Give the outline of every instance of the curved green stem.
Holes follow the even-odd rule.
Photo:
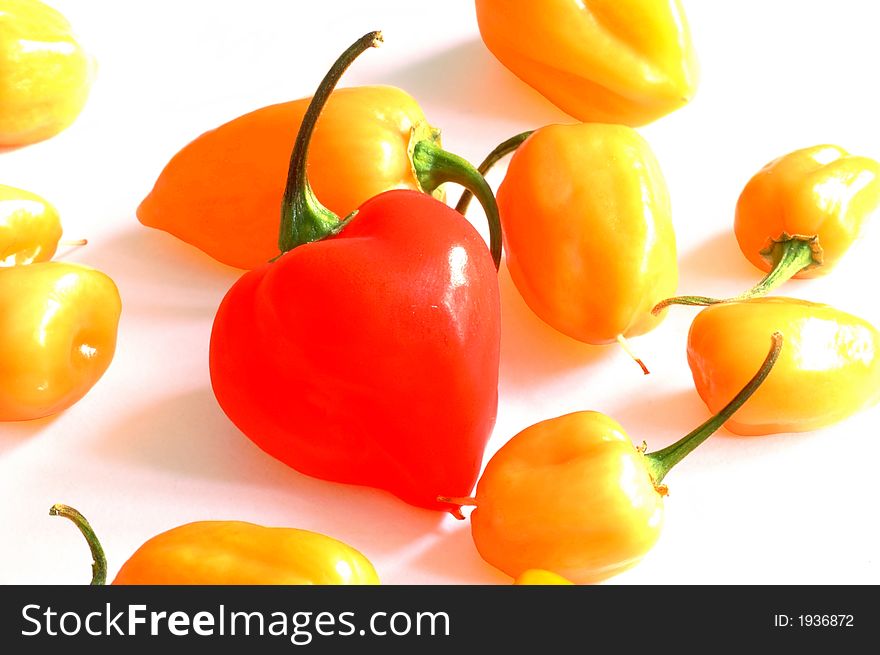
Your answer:
[[[72,521],[84,536],[89,546],[93,558],[92,571],[92,578],[90,585],[100,586],[106,584],[107,565],[106,558],[102,546],[90,525],[83,515],[75,509],[63,504],[54,504],[49,511],[50,516],[61,516]]]
[[[508,139],[497,146],[484,160],[478,167],[478,172],[483,176],[501,159],[505,156],[515,151],[533,132],[533,129],[519,134]],[[468,189],[466,189],[459,200],[455,208],[460,213],[465,214],[470,201],[474,194]]]
[[[760,386],[772,369],[781,351],[783,340],[783,335],[776,331],[771,338],[772,344],[767,356],[757,373],[733,399],[713,417],[684,437],[668,447],[645,455],[645,462],[655,485],[659,485],[669,471],[673,467],[714,433],[745,403]]]
[[[374,31],[362,36],[340,56],[322,80],[307,109],[300,127],[291,156],[287,181],[282,202],[282,214],[279,238],[279,247],[282,254],[300,245],[326,238],[339,232],[347,221],[340,221],[337,215],[323,206],[316,197],[307,179],[306,162],[310,140],[320,113],[342,75],[358,56],[371,47],[377,47],[382,41],[382,32]]]
[[[484,210],[489,224],[490,251],[497,271],[500,265],[502,245],[501,225],[494,194],[482,174],[463,158],[444,150],[433,141],[423,140],[415,144],[412,153],[413,166],[420,186],[426,193],[432,193],[444,182],[453,182],[465,187],[467,193],[471,193],[478,198]]]
[[[673,304],[697,306],[705,306],[715,304],[745,300],[765,295],[785,282],[804,269],[821,263],[821,259],[817,260],[815,239],[810,239],[795,237],[791,237],[774,243],[769,253],[774,263],[772,270],[757,284],[750,290],[740,295],[724,299],[701,296],[682,296],[665,299],[656,305],[652,310],[652,314],[657,315],[664,309]]]

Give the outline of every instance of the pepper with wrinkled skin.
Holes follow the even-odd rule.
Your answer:
[[[654,308],[659,312],[670,304],[705,305],[761,297],[791,278],[810,278],[828,274],[860,235],[863,225],[880,211],[880,163],[868,157],[851,155],[840,146],[820,145],[795,151],[771,161],[749,180],[739,197],[736,208],[734,231],[741,251],[750,262],[768,274],[754,288],[733,298],[722,299],[700,296],[685,296],[666,299]]]
[[[546,420],[526,428],[503,445],[488,462],[472,498],[440,498],[456,506],[476,505],[470,517],[473,541],[484,560],[516,579],[530,569],[545,569],[577,584],[598,582],[636,565],[658,540],[662,528],[666,487],[662,483],[668,471],[722,426],[763,383],[781,354],[783,337],[777,333],[772,336],[772,345],[758,371],[716,415],[674,444],[650,454],[634,446],[619,422],[599,412],[581,411]]]
[[[600,345],[647,333],[663,319],[650,313],[655,304],[675,291],[679,276],[669,194],[659,165],[647,142],[633,129],[620,125],[598,124],[548,125],[510,138],[493,151],[477,170],[485,174],[502,156],[514,152],[497,194],[507,265],[514,283],[528,305],[540,318],[559,331],[582,342]],[[465,191],[456,208],[465,212],[471,196]]]
[[[821,145],[795,151],[768,163],[747,183],[737,202],[734,229],[741,250],[749,261],[763,271],[770,272],[783,254],[779,251],[790,241],[807,241],[812,261],[794,273],[793,278],[808,278],[827,274],[858,237],[865,222],[880,209],[880,163],[867,157],[853,155],[836,145]]]
[[[22,265],[51,260],[55,253],[62,233],[62,229],[58,213],[54,206],[38,195],[27,191],[0,184],[0,267]]]
[[[785,350],[765,383],[725,426],[729,431],[742,435],[760,435],[814,430],[842,420],[880,401],[880,333],[867,321],[827,305],[789,298],[769,297],[719,304],[705,308],[695,317],[688,335],[687,356],[697,391],[710,410],[715,412],[726,396],[742,384],[761,356],[762,335],[774,330],[784,332],[787,341]]]
[[[698,78],[698,67],[685,14],[678,0],[476,0],[476,11],[481,35],[486,45],[502,64],[568,114],[584,122],[620,123],[632,126],[644,125],[686,104],[695,94]]]
[[[164,168],[153,189],[136,210],[139,221],[145,225],[164,230],[197,247],[219,261],[238,268],[254,269],[278,255],[278,202],[284,192],[291,150],[311,97],[257,109],[202,135],[179,151]],[[440,132],[429,124],[416,100],[399,88],[387,86],[364,86],[334,90],[316,126],[307,168],[313,188],[325,207],[344,218],[369,198],[391,189],[409,189],[431,193],[442,199],[441,182],[452,181],[477,190],[484,206],[492,191],[465,161],[440,149]],[[449,165],[437,176],[439,158]]]
[[[38,0],[0,0],[0,148],[26,145],[49,138],[71,125],[80,113],[88,97],[94,72],[94,60],[84,50],[72,33],[70,24],[62,14]]]
[[[0,421],[22,421],[49,416],[70,407],[88,392],[106,371],[114,355],[121,304],[117,287],[107,275],[88,267],[69,263],[44,262],[20,266],[0,268]]]
[[[240,521],[200,521],[182,525],[152,537],[133,553],[119,570],[112,584],[117,585],[377,585],[379,580],[374,567],[364,555],[347,544],[325,535],[301,529],[268,527]],[[106,559],[102,548],[90,525],[78,511],[65,505],[57,504],[50,509],[50,514],[62,516],[74,522],[86,538],[93,556],[93,572],[92,585],[103,585],[106,579]]]

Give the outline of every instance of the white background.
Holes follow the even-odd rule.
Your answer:
[[[89,245],[62,256],[103,270],[117,281],[124,304],[116,356],[106,375],[84,399],[58,417],[0,425],[0,583],[85,583],[90,575],[88,550],[71,523],[47,515],[53,502],[71,503],[91,520],[107,551],[111,579],[126,558],[149,537],[187,521],[230,518],[320,531],[350,543],[372,559],[384,583],[509,583],[510,579],[479,559],[466,522],[408,506],[385,492],[309,479],[268,457],[232,426],[218,407],[208,384],[207,349],[214,310],[239,273],[164,233],[141,226],[133,214],[168,159],[193,137],[248,110],[310,94],[333,59],[355,38],[372,29],[383,29],[386,45],[363,55],[344,78],[344,85],[383,83],[400,86],[416,96],[430,121],[443,129],[444,146],[477,162],[498,142],[525,129],[571,120],[503,68],[482,45],[470,1],[130,1],[56,0],[101,65],[89,103],[73,128],[44,143],[0,154],[0,182],[41,193],[60,209],[67,238],[88,237]],[[878,81],[880,8],[871,0],[692,2],[686,4],[702,71],[702,84],[692,104],[642,130],[661,162],[672,194],[681,268],[679,292],[730,296],[761,277],[739,253],[731,229],[734,204],[743,185],[765,162],[794,149],[830,141],[858,153],[880,158]],[[834,427],[806,434],[743,438],[721,431],[669,474],[666,523],[661,539],[641,564],[608,583],[880,583],[877,465],[880,460],[879,406]],[[582,345],[549,329],[526,308],[502,265],[503,331],[499,418],[486,456],[531,422],[579,409],[598,409],[620,420],[634,440],[657,450],[708,418],[685,363],[685,340],[694,309],[676,307],[656,331],[631,342],[653,370],[646,378],[619,348]],[[788,283],[785,293],[835,304],[880,325],[876,284],[880,235],[874,225],[830,276]],[[483,233],[482,215],[475,205],[470,217]],[[494,186],[501,180],[503,166],[489,177]]]

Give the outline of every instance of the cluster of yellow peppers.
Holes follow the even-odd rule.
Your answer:
[[[102,376],[113,357],[121,305],[117,288],[107,275],[85,266],[53,261],[62,231],[58,212],[50,203],[34,193],[0,184],[0,335],[0,421],[28,420],[53,415],[78,401]],[[73,123],[89,95],[94,61],[79,44],[62,14],[36,0],[0,0],[0,149],[24,146],[52,137]]]
[[[647,142],[632,129],[680,107],[694,95],[698,74],[687,23],[679,1],[475,0],[480,31],[487,46],[505,66],[583,124],[547,126],[512,138],[489,155],[480,171],[514,153],[497,194],[507,262],[514,283],[532,310],[556,330],[589,344],[620,343],[656,328],[671,304],[704,305],[687,334],[687,357],[698,393],[715,416],[677,443],[651,454],[634,445],[618,422],[598,412],[578,412],[540,422],[512,438],[490,460],[472,498],[448,498],[451,507],[476,505],[470,521],[479,554],[523,585],[600,581],[637,563],[658,539],[662,523],[665,473],[721,425],[738,434],[756,435],[813,430],[843,419],[880,400],[880,335],[870,323],[831,307],[792,298],[763,296],[789,278],[827,274],[858,236],[863,220],[880,209],[880,163],[828,144],[799,150],[768,163],[748,182],[737,203],[734,231],[745,258],[767,274],[752,290],[732,299],[674,295],[679,276],[670,202],[661,169]],[[119,312],[118,292],[109,277],[84,267],[50,261],[62,232],[55,209],[36,195],[0,185],[0,333],[13,336],[0,343],[0,420],[23,420],[49,415],[70,406],[96,382],[112,358]],[[121,569],[115,583],[377,583],[375,570],[361,553],[320,534],[232,522],[205,522],[178,527],[147,542]],[[13,45],[25,38],[61,40],[74,46],[65,58],[52,48],[26,56],[24,68],[0,67],[0,146],[18,146],[49,137],[70,124],[86,100],[92,67],[61,17],[35,0],[0,0],[0,38]],[[273,252],[274,225],[258,226],[242,241],[233,216],[207,231],[205,209],[229,203],[201,197],[211,171],[186,162],[200,152],[216,152],[229,129],[247,132],[258,122],[267,145],[255,149],[263,166],[283,168],[288,149],[278,146],[277,133],[300,120],[306,104],[264,108],[204,137],[176,157],[138,212],[142,222],[169,230],[226,263],[250,268]],[[331,132],[315,138],[327,158],[312,163],[320,196],[335,193],[320,175],[355,169],[364,179],[358,184],[337,185],[358,197],[338,200],[345,209],[389,186],[417,186],[400,135],[401,121],[423,138],[436,141],[419,108],[403,91],[368,88],[338,92],[327,113],[344,115],[360,144],[392,139],[401,155],[375,176],[343,163],[352,153],[334,147]],[[247,187],[252,207],[275,200],[283,176],[266,176],[266,189]],[[103,555],[89,526],[77,511],[58,505],[51,511],[75,520],[91,543],[97,571]],[[394,117],[392,128],[371,126],[377,114]],[[376,103],[396,107],[397,113],[363,108]],[[44,76],[49,69],[64,71],[57,80]],[[223,175],[237,164],[223,159]]]

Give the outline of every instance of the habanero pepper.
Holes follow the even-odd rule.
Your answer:
[[[374,585],[380,583],[375,569],[363,554],[342,542],[322,534],[299,529],[266,527],[241,521],[200,521],[182,525],[155,536],[143,544],[121,567],[112,583],[116,585]],[[103,549],[88,521],[75,509],[61,503],[50,507],[50,515],[71,519],[86,539],[93,557],[91,585],[104,585],[106,580],[107,564]]]
[[[49,416],[70,407],[87,393],[104,374],[114,356],[121,305],[118,290],[112,279],[100,271],[81,265],[58,262],[42,262],[22,266],[0,267],[0,421],[22,421]]]
[[[495,453],[484,470],[473,498],[440,498],[452,504],[477,506],[470,516],[473,541],[484,560],[516,579],[530,569],[545,569],[577,584],[598,582],[636,565],[658,540],[662,528],[666,487],[662,483],[669,470],[710,436],[761,386],[780,354],[783,337],[776,333],[770,350],[757,373],[719,413],[679,441],[656,452],[644,454],[645,446],[635,447],[618,422],[600,412],[580,411],[540,422],[518,433]]]
[[[583,122],[621,123],[632,126],[644,125],[686,104],[694,95],[698,79],[698,67],[685,14],[678,0],[541,0],[475,0],[480,33],[487,47],[501,63],[565,112]]]
[[[279,257],[242,276],[226,294],[215,316],[209,349],[211,382],[218,403],[234,424],[263,450],[305,474],[334,481],[366,485],[388,490],[412,505],[447,510],[436,495],[449,487],[468,494],[478,476],[484,449],[496,420],[500,347],[500,296],[493,258],[481,237],[463,216],[427,194],[409,190],[390,190],[370,199],[342,222],[318,202],[310,187],[304,165],[313,128],[325,100],[347,66],[365,49],[379,44],[380,33],[364,35],[343,54],[323,80],[307,112],[291,157],[290,175],[283,203]],[[500,240],[495,237],[491,251],[500,255]]]
[[[62,234],[62,229],[58,212],[55,207],[38,195],[24,190],[0,184],[0,267],[22,265],[51,260],[55,253]]]
[[[750,262],[768,274],[754,288],[740,295],[724,300],[701,296],[684,296],[666,299],[654,309],[658,312],[671,304],[707,305],[762,296],[792,278],[809,278],[828,274],[857,238],[868,219],[880,210],[880,163],[867,157],[853,155],[836,145],[821,145],[795,151],[770,162],[751,178],[742,191],[736,206],[734,230],[741,251]]]
[[[662,320],[650,312],[656,303],[675,291],[678,280],[676,246],[669,195],[662,172],[649,144],[634,130],[623,125],[586,124],[552,125],[518,135],[499,145],[478,168],[484,174],[505,155],[514,152],[497,195],[507,265],[514,283],[529,307],[545,322],[569,337],[594,345],[619,342],[626,347],[624,339],[651,331]],[[456,209],[465,212],[471,196],[465,191]]]
[[[70,24],[62,14],[38,0],[0,0],[0,148],[26,145],[52,137],[73,123],[83,108],[88,97],[94,74],[94,60],[82,47],[72,32]]]
[[[814,430],[842,420],[880,401],[880,333],[867,321],[829,306],[791,298],[770,297],[712,305],[697,314],[688,334],[687,356],[697,391],[711,412],[716,411],[726,396],[741,385],[760,358],[760,344],[767,331],[778,330],[786,335],[786,349],[763,385],[724,426],[738,435],[760,435]]]
[[[277,223],[278,199],[282,196],[292,148],[311,97],[260,108],[206,132],[179,151],[167,164],[152,189],[137,209],[137,217],[144,225],[165,230],[227,265],[253,270],[277,255],[278,227]],[[389,189],[410,189],[444,197],[441,183],[454,181],[474,191],[487,211],[493,211],[494,201],[484,179],[466,161],[440,148],[440,131],[431,126],[416,101],[402,89],[389,86],[363,86],[335,90],[328,99],[315,130],[307,167],[315,193],[330,211],[345,217],[369,198]]]

